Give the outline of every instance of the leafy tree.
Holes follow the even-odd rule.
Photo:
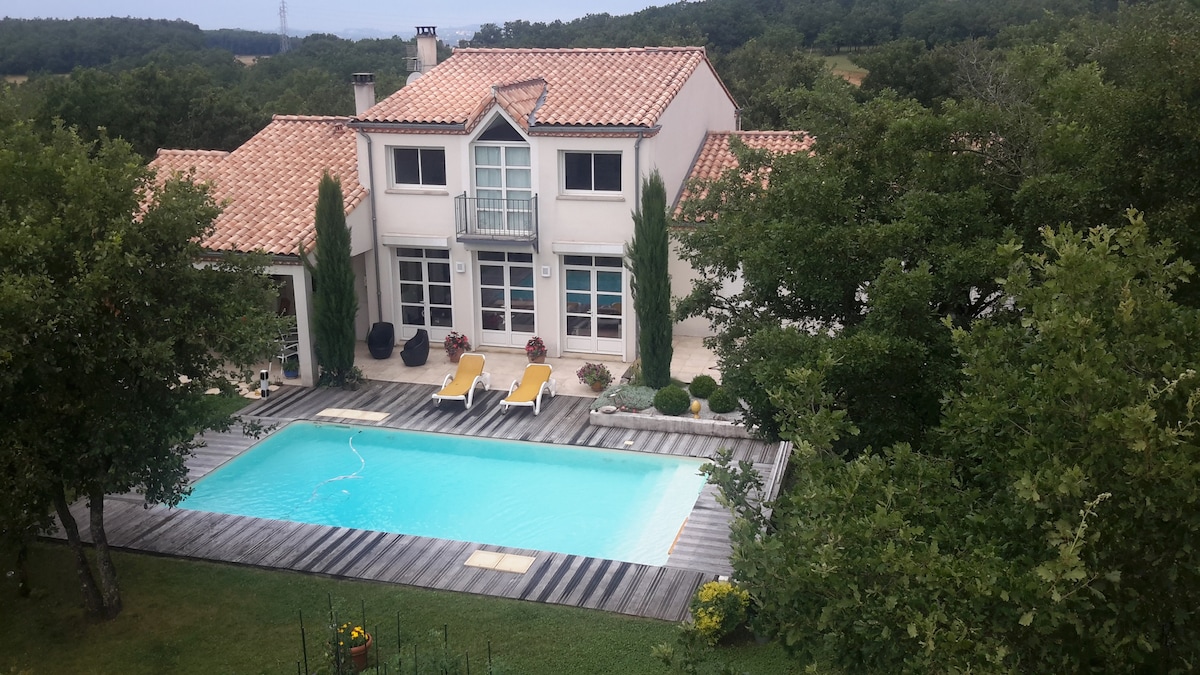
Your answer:
[[[118,59],[151,52],[163,47],[195,51],[203,47],[204,37],[198,26],[182,21],[126,18],[18,19],[0,17],[0,74],[28,74],[36,72],[67,73],[78,67],[99,67]]]
[[[714,62],[735,100],[740,103],[742,129],[783,129],[788,115],[778,105],[781,93],[799,88],[810,89],[819,78],[831,76],[825,62],[801,49],[801,41],[795,33],[774,29],[761,38],[755,38],[725,54],[714,56]]]
[[[1183,258],[1200,262],[1200,175],[1194,130],[1200,123],[1200,99],[1190,95],[1185,73],[1200,73],[1200,19],[1194,10],[1169,3],[1121,10],[1113,25],[1098,21],[1080,22],[1055,45],[1021,44],[997,50],[977,41],[955,46],[954,94],[931,108],[887,90],[860,104],[853,93],[817,79],[811,89],[780,90],[773,100],[789,128],[805,129],[815,136],[814,156],[772,158],[743,152],[741,169],[709,187],[707,199],[688,205],[690,219],[704,222],[681,236],[681,250],[703,278],[679,309],[684,314],[706,316],[721,332],[715,341],[725,383],[750,406],[748,420],[770,435],[779,429],[776,411],[765,391],[777,373],[793,367],[812,368],[826,350],[835,356],[827,377],[841,405],[848,409],[863,433],[839,441],[839,451],[850,453],[903,441],[916,444],[941,417],[940,397],[958,369],[937,321],[946,316],[959,327],[994,308],[1000,264],[996,246],[1011,239],[1036,247],[1038,227],[1048,222],[1113,223],[1129,204],[1143,204],[1159,235],[1175,241]],[[1178,289],[1179,302],[1200,305],[1200,286],[1189,282]],[[745,281],[736,295],[723,295],[726,280]],[[884,313],[871,306],[878,302],[893,306]]]
[[[839,438],[857,430],[828,388],[829,358],[810,369],[795,369],[771,392],[783,412],[784,436],[796,442],[796,483],[776,500],[769,521],[749,495],[756,479],[723,460],[709,470],[742,516],[733,527],[735,574],[755,599],[759,627],[801,655],[854,672],[1183,672],[1200,654],[1195,625],[1200,575],[1190,561],[1200,530],[1196,431],[1200,386],[1194,367],[1200,356],[1194,336],[1200,327],[1200,312],[1172,301],[1172,292],[1194,269],[1173,255],[1170,246],[1152,243],[1139,215],[1131,214],[1128,227],[1045,231],[1041,253],[1023,253],[1019,245],[1005,246],[1000,255],[1013,260],[1001,285],[1005,300],[995,313],[952,331],[963,370],[963,385],[949,392],[946,419],[920,448],[901,444],[845,462],[830,453]]]
[[[149,65],[117,73],[94,70],[78,70],[67,78],[52,78],[37,83],[43,90],[38,118],[49,124],[56,118],[76,127],[87,140],[96,140],[103,132],[126,140],[146,159],[152,158],[159,148],[235,149],[263,126],[268,118],[254,110],[248,99],[235,89],[226,88],[214,80],[213,73],[195,64],[174,68]]]
[[[217,208],[204,188],[172,179],[147,196],[151,176],[126,143],[104,139],[92,145],[59,125],[44,135],[0,106],[0,317],[0,358],[6,361],[0,381],[0,484],[7,496],[0,503],[0,520],[4,529],[45,525],[47,510],[54,508],[77,560],[77,578],[89,616],[111,618],[121,611],[120,593],[105,534],[105,495],[139,491],[148,503],[176,504],[187,491],[186,461],[198,431],[229,426],[229,416],[216,414],[203,392],[225,380],[227,363],[244,366],[268,353],[275,318],[267,311],[275,290],[255,262],[232,258],[207,266],[196,266],[202,252],[197,242],[211,229]],[[68,502],[80,497],[87,501],[95,568],[90,564]]]
[[[924,42],[914,39],[905,39],[888,43],[874,50],[855,56],[855,62],[869,71],[862,84],[864,91],[877,92],[890,88],[904,97],[912,97],[927,106],[931,106],[952,95],[954,88],[954,76],[959,62],[949,47],[942,47],[928,51]]]
[[[740,169],[712,185],[704,199],[686,205],[685,217],[702,223],[680,232],[680,251],[701,277],[677,311],[707,317],[719,331],[713,342],[720,360],[724,384],[749,404],[748,421],[770,436],[778,432],[777,411],[766,393],[780,373],[792,367],[813,367],[821,354],[832,349],[836,357],[830,376],[840,400],[865,430],[861,436],[843,440],[842,452],[855,452],[868,445],[879,447],[899,441],[915,442],[939,417],[938,395],[954,376],[948,340],[938,323],[946,314],[965,322],[991,306],[997,273],[996,246],[1013,235],[1001,223],[994,195],[979,184],[993,169],[975,155],[958,151],[950,122],[912,102],[883,97],[859,106],[848,93],[826,89],[808,118],[815,123],[816,153],[776,157],[739,148]],[[726,294],[727,280],[740,279],[737,293]]]
[[[657,389],[665,387],[670,383],[670,367],[673,353],[670,303],[669,248],[665,185],[656,169],[643,181],[641,210],[633,213],[635,228],[633,239],[626,247],[627,265],[632,274],[631,286],[638,323],[639,352],[642,362],[642,374],[646,385]]]
[[[300,251],[305,264],[314,275],[314,326],[322,384],[342,386],[357,379],[354,364],[355,335],[354,324],[358,308],[350,251],[350,233],[346,224],[344,206],[340,181],[326,172],[320,180],[316,210],[316,246],[318,264],[314,266],[303,250]]]
[[[246,55],[273,55],[278,53],[280,48],[280,36],[275,33],[269,33],[236,29],[203,30],[206,47],[226,50],[235,54]]]

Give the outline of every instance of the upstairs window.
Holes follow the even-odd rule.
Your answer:
[[[563,158],[564,189],[568,191],[595,192],[621,192],[621,153],[565,152]]]
[[[394,180],[395,185],[412,185],[446,187],[446,178],[445,151],[441,148],[393,148]]]

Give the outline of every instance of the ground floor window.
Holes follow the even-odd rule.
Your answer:
[[[532,253],[480,251],[478,255],[478,276],[480,288],[480,323],[482,330],[482,339],[485,344],[503,346],[523,346],[529,337],[536,332],[533,258]]]
[[[401,328],[401,337],[412,337],[418,328],[451,330],[453,320],[450,265],[448,249],[396,248],[399,270],[399,313]]]
[[[621,257],[568,255],[563,257],[565,280],[564,307],[567,350],[607,353],[623,353],[624,305],[623,299],[624,277],[623,261]]]

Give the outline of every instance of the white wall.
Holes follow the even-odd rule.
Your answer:
[[[643,160],[643,168],[647,176],[654,167],[658,169],[666,185],[668,206],[672,205],[682,189],[687,176],[708,132],[734,130],[736,126],[736,107],[711,69],[702,64],[684,86],[660,118],[661,132],[647,143]]]
[[[535,293],[538,309],[536,332],[545,340],[551,356],[559,356],[565,321],[561,300],[564,289],[562,254],[618,255],[633,235],[632,212],[636,209],[641,180],[657,167],[666,182],[669,204],[676,197],[708,130],[732,130],[736,123],[734,106],[710,68],[702,63],[661,117],[662,130],[655,136],[644,138],[638,151],[636,137],[535,136],[530,138],[533,192],[538,196],[539,251],[534,253]],[[493,115],[505,113],[494,107],[469,136],[370,132],[373,166],[366,165],[367,144],[360,133],[359,147],[360,176],[366,185],[373,170],[383,319],[396,324],[397,342],[401,341],[403,329],[396,314],[396,247],[449,248],[454,304],[454,329],[467,334],[474,345],[480,344],[481,330],[476,321],[477,287],[474,250],[527,250],[476,244],[463,245],[456,241],[454,197],[470,191],[472,181],[471,140],[488,127]],[[562,151],[618,152],[622,154],[622,191],[613,195],[565,195],[560,187]],[[443,147],[446,153],[447,186],[443,189],[421,190],[396,189],[390,186],[391,147]],[[633,359],[637,350],[632,300],[626,283],[624,308],[624,360]],[[678,295],[689,289],[690,270],[677,259],[671,264]],[[375,302],[373,264],[367,260],[361,272],[367,277],[367,307]],[[681,335],[707,334],[694,320],[677,328]],[[372,308],[370,322],[377,317]]]
[[[317,380],[316,362],[312,336],[312,289],[311,276],[302,264],[287,265],[275,264],[265,268],[268,275],[291,277],[292,287],[295,291],[295,310],[299,340],[298,353],[300,365],[300,384],[310,387],[315,386]],[[280,365],[276,362],[271,365],[277,369]]]

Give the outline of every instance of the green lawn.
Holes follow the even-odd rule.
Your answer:
[[[83,618],[67,546],[41,542],[32,548],[30,564],[34,593],[30,599],[18,598],[11,577],[0,583],[0,672],[162,674],[295,673],[302,656],[298,615],[302,610],[308,634],[310,669],[325,637],[329,598],[357,619],[362,601],[366,603],[368,629],[380,636],[387,656],[396,652],[395,617],[399,611],[403,640],[419,635],[419,658],[441,651],[441,627],[447,626],[451,654],[469,651],[471,672],[482,673],[489,640],[495,661],[507,673],[567,675],[578,673],[664,674],[666,669],[650,657],[651,645],[674,640],[674,624],[573,608],[233,566],[123,553],[115,554],[125,611],[113,622],[93,625]],[[779,647],[744,645],[720,648],[718,657],[751,674],[801,672]],[[11,569],[10,552],[0,551],[0,569]],[[411,668],[411,646],[405,657],[405,672]]]
[[[837,75],[847,80],[856,85],[861,85],[863,79],[868,74],[867,70],[855,64],[848,55],[844,54],[822,56],[826,63],[832,70]]]

